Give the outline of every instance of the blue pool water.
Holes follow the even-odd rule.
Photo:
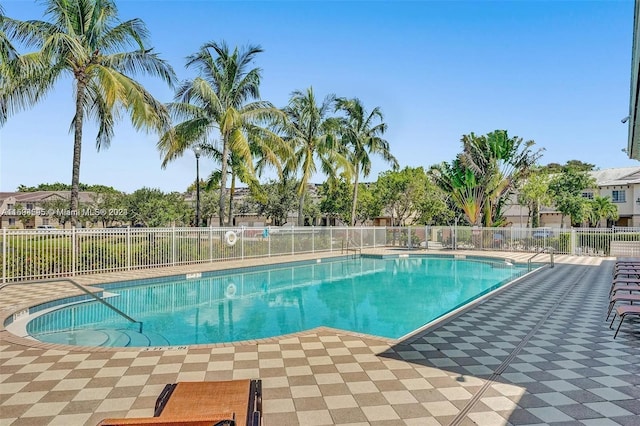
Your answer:
[[[271,337],[325,326],[390,338],[399,338],[464,304],[526,273],[526,265],[515,265],[497,260],[479,260],[421,256],[417,257],[374,258],[365,257],[291,264],[209,273],[197,278],[152,282],[148,281],[104,285],[105,292],[113,294],[106,300],[142,324],[130,323],[99,302],[91,301],[69,305],[34,318],[27,324],[27,332],[36,339],[47,342],[91,346],[167,346],[228,342]]]

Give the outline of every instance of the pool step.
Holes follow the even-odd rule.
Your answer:
[[[149,337],[150,343],[149,347],[150,346],[166,346],[171,345],[169,341],[163,336],[159,334],[152,332],[144,332],[145,336]]]
[[[109,341],[109,335],[102,330],[69,330],[64,331],[42,334],[35,336],[38,340],[49,343],[85,346],[106,346]]]
[[[115,340],[116,333],[120,334],[120,340],[117,344],[113,343],[108,346],[133,347],[169,346],[170,344],[166,338],[157,333],[144,331],[140,334],[138,331],[127,329],[120,329],[118,330],[110,330],[109,333],[114,336],[114,342]],[[126,335],[126,343],[125,341],[125,337]]]
[[[123,332],[123,331],[111,329],[101,329],[110,339],[102,346],[115,347],[125,347],[130,346],[131,339],[130,336]]]
[[[129,337],[129,344],[126,346],[135,347],[145,347],[152,346],[149,337],[136,331],[130,330],[120,330],[124,333]]]

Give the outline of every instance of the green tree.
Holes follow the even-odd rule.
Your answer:
[[[443,162],[432,166],[429,172],[433,180],[443,192],[449,194],[450,198],[457,209],[461,210],[469,223],[473,225],[481,225],[481,214],[486,194],[482,186],[472,171],[464,166],[459,159],[455,159],[452,163]]]
[[[296,193],[297,181],[285,179],[281,181],[276,181],[272,180],[262,186],[260,195],[254,195],[254,202],[256,203],[258,214],[272,220],[272,224],[276,226],[280,226],[286,223],[288,218],[289,213],[295,211],[297,198]]]
[[[597,186],[595,180],[587,172],[569,167],[564,169],[561,173],[553,175],[549,183],[549,192],[557,209],[562,215],[561,222],[561,226],[564,227],[564,220],[565,216],[569,216],[572,224],[579,224],[585,221],[588,210],[588,201],[582,195],[583,190]]]
[[[118,12],[114,0],[43,0],[49,21],[21,21],[3,17],[1,28],[8,36],[29,48],[40,49],[32,55],[34,62],[47,64],[46,71],[41,70],[27,74],[29,78],[21,81],[10,95],[4,92],[5,104],[11,101],[15,109],[32,105],[44,96],[45,92],[51,90],[60,77],[71,75],[74,82],[75,112],[72,122],[74,138],[70,206],[71,211],[78,211],[78,197],[83,127],[85,116],[95,118],[99,126],[96,141],[96,149],[107,148],[113,138],[115,122],[122,110],[128,112],[135,129],[152,129],[160,132],[168,126],[169,118],[166,108],[151,95],[133,76],[140,73],[160,78],[171,85],[175,79],[173,69],[146,45],[148,32],[143,22],[137,18],[121,22],[118,17]],[[37,96],[32,96],[35,89]]]
[[[347,224],[351,223],[351,214],[350,203],[351,205],[350,185],[344,177],[329,179],[322,184],[319,189],[319,193],[321,198],[320,205],[320,211],[330,219],[338,219]]]
[[[521,185],[519,193],[519,203],[528,206],[530,221],[532,229],[540,226],[540,211],[541,207],[552,203],[552,199],[549,193],[549,189],[550,175],[544,172],[543,169],[535,168],[532,172]]]
[[[579,160],[569,160],[563,165],[556,163],[550,163],[540,169],[548,173],[559,173],[566,169],[571,168],[580,171],[587,172],[595,170],[595,164],[585,163]]]
[[[593,200],[590,200],[589,219],[590,223],[599,228],[601,219],[610,220],[617,220],[619,217],[618,206],[611,201],[610,197],[606,196],[605,197],[595,196]]]
[[[478,136],[473,133],[462,137],[463,150],[452,165],[444,163],[431,169],[436,182],[445,191],[451,193],[454,201],[465,213],[469,222],[473,225],[500,226],[505,222],[504,211],[512,195],[522,180],[528,176],[529,172],[541,155],[542,150],[532,151],[533,141],[524,141],[519,137],[509,137],[506,130],[497,130],[484,136]]]
[[[308,225],[314,226],[318,224],[321,217],[320,202],[316,200],[311,197],[305,197],[305,203],[303,209],[303,213],[304,217],[308,219]]]
[[[317,103],[313,88],[309,87],[305,92],[297,90],[292,93],[289,103],[283,110],[288,118],[287,123],[284,129],[285,139],[293,146],[293,152],[288,161],[285,170],[289,174],[300,172],[298,195],[298,225],[303,227],[305,218],[304,209],[309,180],[317,171],[317,162],[319,162],[322,172],[327,176],[332,176],[336,174],[341,163],[344,169],[346,160],[335,148],[335,140],[334,136],[336,120],[328,116],[335,98],[334,94],[325,97],[321,104]]]
[[[487,194],[483,207],[484,218],[483,222],[485,226],[500,226],[505,224],[504,211],[509,200],[521,181],[529,175],[531,169],[540,157],[543,150],[534,152],[530,149],[536,144],[532,140],[524,142],[521,137],[509,137],[506,130],[496,130],[482,137],[470,137],[462,136],[463,150],[460,159],[479,179],[480,184],[484,187]]]
[[[219,212],[220,226],[224,226],[227,195],[227,181],[230,157],[233,154],[243,161],[250,174],[255,174],[249,137],[254,137],[277,144],[280,139],[277,135],[261,125],[269,121],[281,118],[283,114],[269,102],[259,100],[259,89],[261,78],[261,70],[257,68],[248,69],[258,53],[264,51],[258,46],[249,46],[243,50],[235,48],[232,52],[225,42],[208,42],[203,45],[198,52],[188,57],[186,67],[198,70],[198,76],[183,83],[178,89],[175,102],[169,105],[172,112],[180,122],[162,137],[157,146],[164,155],[163,166],[181,155],[188,149],[199,144],[206,146],[212,132],[216,131],[220,137],[220,185]]]
[[[201,220],[203,220],[206,225],[211,225],[213,221],[213,218],[217,215],[218,211],[219,195],[219,190],[207,189],[201,192]]]
[[[193,217],[193,209],[186,202],[180,193],[175,192],[169,194],[165,194],[159,189],[153,189],[145,187],[137,190],[128,196],[127,219],[134,225],[141,224],[148,227],[179,226],[188,225]]]
[[[360,173],[366,178],[371,173],[371,159],[370,155],[375,154],[379,155],[386,161],[391,164],[394,170],[398,168],[398,162],[389,149],[389,143],[381,137],[385,132],[387,128],[381,109],[377,106],[368,114],[361,101],[356,98],[351,99],[339,98],[336,102],[336,110],[342,111],[345,115],[341,121],[339,130],[341,137],[341,143],[346,151],[346,156],[352,168],[354,177],[352,201],[351,205],[350,224],[355,226],[358,195],[358,186]]]
[[[71,212],[69,206],[68,200],[61,198],[52,198],[42,203],[42,207],[48,217],[55,219],[63,228],[66,226],[66,223],[72,221]]]
[[[27,228],[30,224],[32,228],[35,221],[35,215],[31,214],[31,212],[28,213],[30,214],[20,214],[19,219],[19,220],[22,224],[23,228]],[[14,206],[15,210],[22,212],[20,213],[26,213],[24,204],[18,203]]]
[[[378,217],[382,214],[382,205],[375,193],[376,184],[368,184],[360,183],[358,191],[358,205],[356,211],[356,221],[363,225],[369,221]]]
[[[57,182],[52,184],[48,183],[42,183],[35,186],[28,186],[20,184],[17,189],[18,192],[26,192],[49,191],[71,191],[72,185]],[[94,185],[79,183],[78,187],[80,191],[101,193],[105,193],[109,192],[114,193],[118,193],[119,191],[112,187],[98,184]]]
[[[127,219],[127,203],[126,194],[116,191],[112,191],[108,189],[101,191],[95,191],[90,195],[91,202],[86,206],[90,209],[91,215],[85,218],[93,223],[101,222],[102,226],[106,227],[111,225],[115,222],[125,222]]]
[[[397,226],[410,225],[416,222],[420,218],[428,186],[428,177],[422,167],[414,168],[406,167],[399,171],[390,171],[383,173],[379,176],[375,186],[375,191],[382,205],[387,212],[391,214],[392,222],[392,226]]]

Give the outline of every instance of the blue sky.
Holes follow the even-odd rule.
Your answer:
[[[120,19],[142,18],[150,32],[150,45],[173,65],[180,79],[190,77],[184,68],[184,57],[196,51],[204,42],[225,40],[229,45],[259,44],[266,51],[257,56],[255,65],[263,69],[261,97],[280,107],[285,106],[292,91],[313,86],[318,97],[334,92],[338,96],[359,97],[367,108],[381,107],[388,125],[387,140],[401,166],[425,166],[452,160],[461,149],[460,137],[471,132],[482,134],[502,128],[545,149],[541,164],[575,159],[594,164],[600,169],[640,165],[621,151],[627,145],[627,126],[619,121],[628,114],[633,12],[633,1],[446,1],[354,1],[267,1],[255,2],[235,1],[119,0]],[[12,117],[0,131],[0,191],[14,191],[19,184],[34,185],[44,182],[71,182],[72,136],[68,131],[73,114],[72,81],[62,79],[44,102]],[[85,126],[81,171],[82,183],[107,185],[129,192],[144,186],[182,192],[195,180],[195,157],[189,153],[161,170],[155,135],[135,132],[125,120],[120,121],[110,149],[95,152],[95,125]],[[42,7],[30,0],[4,0],[5,14],[18,19],[42,19]],[[157,81],[142,80],[157,98],[168,103],[174,93]],[[374,181],[388,166],[376,158],[368,180]],[[201,158],[201,176],[205,176],[216,166]]]

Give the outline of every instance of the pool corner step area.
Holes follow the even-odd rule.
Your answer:
[[[84,346],[119,347],[143,347],[170,346],[169,342],[162,336],[151,332],[145,333],[141,333],[134,330],[122,329],[96,329],[94,330],[74,330],[49,333],[36,336],[38,340],[49,343]]]

